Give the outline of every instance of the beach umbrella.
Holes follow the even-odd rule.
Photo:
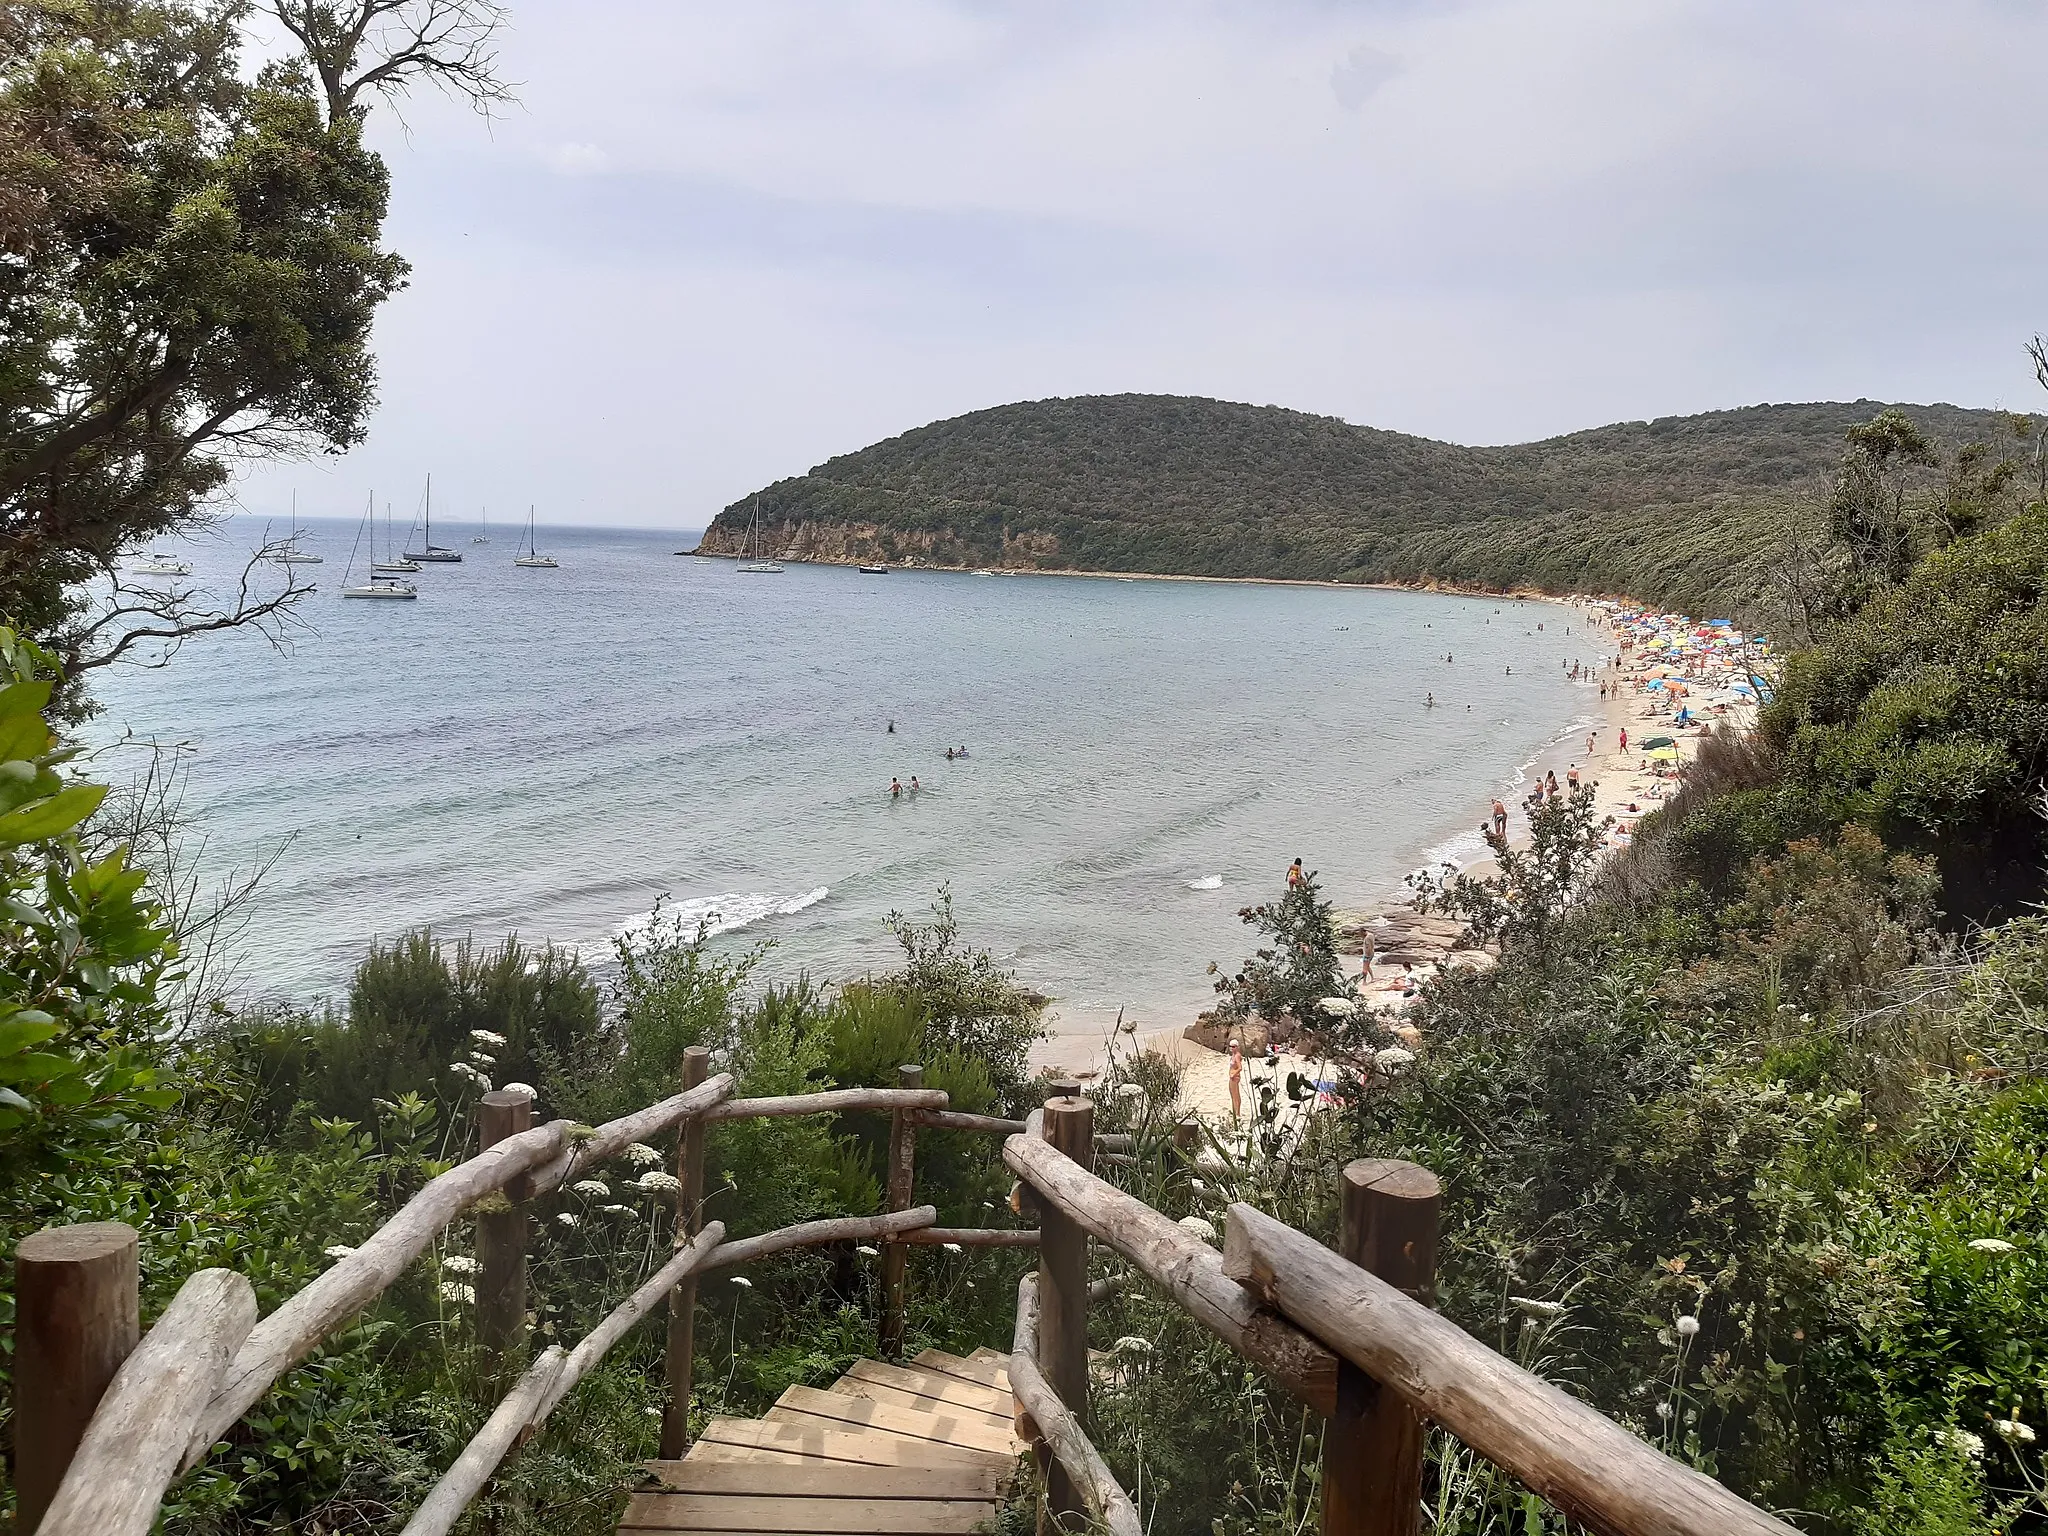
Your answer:
[[[1674,747],[1675,743],[1673,738],[1667,735],[1661,735],[1650,738],[1640,744],[1647,751]]]

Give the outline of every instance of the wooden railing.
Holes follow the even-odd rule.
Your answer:
[[[1498,1355],[1431,1311],[1438,1203],[1436,1180],[1412,1164],[1365,1160],[1345,1169],[1337,1253],[1247,1205],[1230,1205],[1223,1251],[1091,1172],[1096,1153],[1125,1164],[1140,1150],[1130,1137],[1096,1137],[1092,1102],[1063,1090],[1024,1123],[956,1112],[907,1065],[894,1089],[850,1089],[781,1098],[734,1099],[729,1075],[708,1076],[708,1052],[690,1050],[679,1094],[593,1130],[559,1121],[532,1127],[530,1098],[494,1092],[480,1102],[482,1152],[432,1181],[359,1247],[261,1321],[247,1280],[224,1269],[193,1274],[145,1337],[138,1328],[136,1233],[113,1223],[33,1234],[18,1249],[15,1378],[17,1529],[25,1536],[145,1536],[173,1479],[200,1461],[279,1378],[381,1295],[460,1213],[477,1207],[477,1340],[508,1366],[524,1355],[526,1205],[637,1142],[676,1130],[680,1195],[673,1256],[575,1346],[534,1357],[405,1527],[405,1536],[443,1536],[494,1473],[604,1355],[666,1300],[669,1309],[661,1457],[687,1450],[697,1278],[790,1249],[858,1239],[884,1245],[879,1335],[886,1354],[902,1349],[908,1245],[1039,1246],[1039,1268],[1020,1285],[1010,1370],[1017,1430],[1038,1456],[1049,1523],[1071,1529],[1089,1516],[1116,1536],[1139,1536],[1139,1513],[1089,1439],[1088,1309],[1108,1288],[1088,1278],[1089,1241],[1105,1244],[1202,1325],[1324,1418],[1323,1529],[1327,1536],[1415,1536],[1420,1524],[1424,1424],[1436,1423],[1601,1536],[1795,1536],[1789,1527]],[[885,1213],[812,1222],[729,1242],[721,1222],[700,1223],[706,1128],[718,1121],[858,1111],[891,1115]],[[934,1207],[912,1205],[918,1127],[997,1133],[1038,1230],[939,1229]],[[1192,1157],[1194,1140],[1175,1131],[1170,1155]]]

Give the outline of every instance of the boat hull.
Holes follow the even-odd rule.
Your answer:
[[[558,569],[558,562],[552,557],[519,557],[513,562],[516,567],[542,569]]]
[[[417,589],[410,583],[391,582],[387,583],[373,583],[368,586],[342,588],[342,597],[349,599],[413,600],[417,598]]]

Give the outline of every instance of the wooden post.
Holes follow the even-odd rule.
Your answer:
[[[1424,1425],[1411,1409],[1348,1361],[1339,1365],[1336,1411],[1326,1424],[1322,1488],[1322,1536],[1416,1536],[1420,1529]],[[1361,1159],[1348,1164],[1340,1176],[1340,1257],[1380,1277],[1426,1305],[1433,1304],[1441,1189],[1437,1177],[1415,1164],[1391,1159]]]
[[[887,1241],[882,1248],[882,1298],[878,1331],[880,1351],[887,1360],[899,1361],[903,1354],[908,1247]],[[915,1112],[898,1109],[892,1113],[887,1172],[887,1209],[892,1212],[910,1208],[913,1199],[916,1125]],[[898,1088],[922,1088],[922,1065],[903,1065],[898,1068]]]
[[[689,1445],[689,1412],[693,1390],[694,1323],[697,1283],[694,1274],[681,1280],[670,1293],[665,1365],[667,1388],[659,1446],[662,1459],[681,1459]],[[678,1139],[677,1177],[680,1183],[673,1247],[680,1250],[701,1229],[705,1155],[705,1125],[701,1114],[684,1121]],[[684,1092],[702,1083],[708,1072],[710,1052],[705,1046],[686,1047],[682,1067],[682,1088]]]
[[[502,1190],[507,1206],[503,1211],[480,1211],[475,1222],[478,1265],[477,1316],[478,1339],[496,1372],[523,1364],[525,1338],[527,1214],[521,1203],[530,1198],[530,1179],[523,1174]],[[481,1151],[531,1128],[533,1101],[529,1095],[500,1090],[484,1095],[477,1106]]]
[[[139,1236],[126,1223],[100,1222],[47,1229],[24,1237],[17,1250],[15,1339],[12,1423],[18,1505],[15,1529],[23,1536],[32,1536],[54,1498],[103,1393],[139,1340]]]
[[[1039,1368],[1049,1385],[1084,1427],[1088,1422],[1088,1310],[1087,1231],[1046,1202],[1040,1216],[1039,1325]],[[1052,1097],[1044,1106],[1043,1139],[1084,1169],[1092,1167],[1094,1104],[1083,1096]],[[1055,1462],[1046,1469],[1046,1503],[1040,1527],[1077,1530],[1086,1527],[1085,1503],[1066,1472]]]

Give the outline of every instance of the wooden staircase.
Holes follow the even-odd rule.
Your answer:
[[[930,1349],[905,1367],[862,1359],[827,1390],[791,1386],[761,1420],[715,1419],[682,1460],[648,1463],[661,1488],[632,1496],[620,1527],[621,1534],[663,1532],[876,1536],[939,1536],[967,1532],[993,1516],[998,1499],[1026,1446],[1014,1436],[1006,1357],[985,1349],[965,1358]]]

